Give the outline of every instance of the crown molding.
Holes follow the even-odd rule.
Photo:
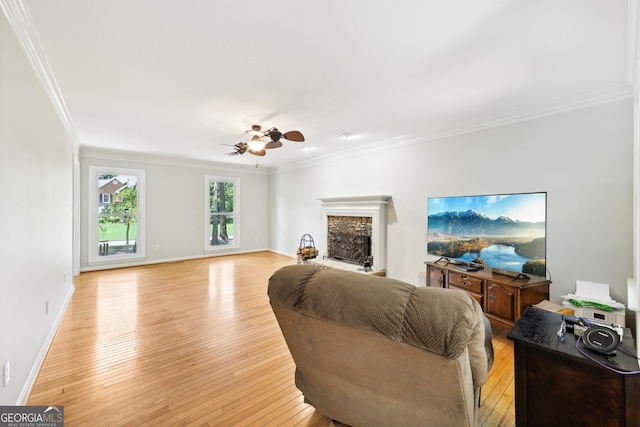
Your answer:
[[[337,158],[360,156],[364,153],[369,153],[391,149],[480,131],[561,114],[633,98],[633,87],[629,84],[622,84],[602,89],[589,91],[575,96],[561,98],[548,102],[515,109],[491,115],[483,116],[473,120],[436,128],[423,132],[410,134],[372,143],[365,146],[354,147],[310,160],[270,168],[270,173],[278,173],[291,171],[331,162]]]
[[[0,7],[3,11],[10,25],[25,53],[37,77],[47,94],[54,109],[67,133],[71,145],[74,153],[78,153],[79,149],[79,140],[63,97],[50,67],[45,53],[39,40],[38,34],[34,27],[29,13],[27,9],[23,4],[21,0],[0,0]]]
[[[431,132],[423,135],[423,137],[431,140],[480,131],[481,130],[499,127],[515,123],[529,121],[579,110],[629,99],[633,98],[633,90],[630,84],[622,84],[602,89],[593,90],[574,96],[570,96],[543,103],[515,109],[495,114],[458,124],[450,128],[443,128],[438,131]]]
[[[135,162],[140,163],[193,168],[204,169],[236,173],[240,172],[244,173],[260,175],[267,175],[269,171],[265,168],[259,168],[252,166],[237,165],[233,166],[228,163],[223,163],[199,160],[194,159],[176,158],[166,156],[154,155],[147,153],[127,152],[116,150],[112,150],[82,147],[79,154],[80,158],[89,158]]]

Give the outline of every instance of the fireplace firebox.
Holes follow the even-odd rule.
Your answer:
[[[372,217],[340,216],[329,216],[327,220],[328,221],[327,240],[327,253],[329,258],[364,265],[365,261],[370,261],[371,253],[371,235]]]
[[[370,196],[325,198],[321,199],[324,229],[321,238],[319,248],[323,258],[328,258],[351,264],[358,264],[368,269],[370,268],[375,271],[386,270],[386,209],[391,196]]]

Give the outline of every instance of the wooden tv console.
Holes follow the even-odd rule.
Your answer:
[[[482,270],[474,271],[460,271],[453,263],[441,262],[426,262],[426,280],[427,286],[465,290],[480,304],[484,312],[492,323],[510,330],[527,307],[549,298],[549,288],[551,281],[541,277],[531,276],[527,278],[513,277]]]

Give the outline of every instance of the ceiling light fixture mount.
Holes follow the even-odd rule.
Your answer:
[[[244,131],[247,133],[252,135],[261,136],[263,135],[263,132],[261,130],[261,126],[259,125],[252,125],[252,129],[250,130]]]

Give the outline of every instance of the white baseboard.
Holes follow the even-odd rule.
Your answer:
[[[236,250],[214,252],[201,255],[196,255],[184,257],[159,259],[150,261],[146,260],[134,262],[104,263],[84,267],[80,268],[80,272],[96,271],[103,270],[139,266],[157,264],[174,262],[222,256],[243,254],[270,251],[270,249],[264,248],[259,249],[247,250],[244,251]]]
[[[75,290],[75,286],[72,285],[64,299],[59,311],[56,316],[46,339],[39,353],[21,392],[16,403],[16,406],[20,406],[25,405],[31,390],[37,378],[39,372],[53,340],[68,305]]]
[[[289,253],[286,253],[284,252],[271,249],[268,250],[268,251],[281,255],[289,257],[295,259],[297,259],[297,255]]]

